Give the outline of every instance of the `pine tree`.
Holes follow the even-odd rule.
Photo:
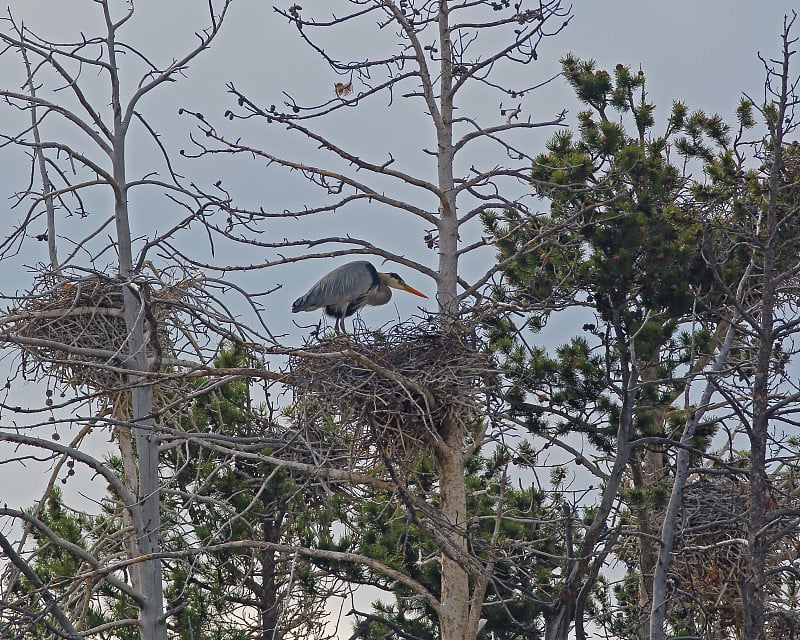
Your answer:
[[[664,507],[669,490],[671,441],[679,434],[672,418],[689,382],[705,368],[718,345],[720,327],[715,279],[703,255],[703,220],[692,203],[683,166],[676,165],[671,156],[710,158],[715,148],[727,146],[730,132],[721,119],[674,102],[663,133],[656,133],[655,105],[648,101],[645,74],[618,63],[611,73],[569,54],[562,62],[563,74],[586,109],[578,113],[579,133],[562,132],[553,137],[534,165],[531,178],[536,195],[550,202],[550,212],[532,220],[507,211],[484,216],[498,247],[498,261],[506,264],[504,284],[495,290],[498,302],[524,316],[525,325],[535,330],[560,317],[551,309],[580,308],[586,321],[579,334],[552,354],[523,340],[509,316],[498,316],[490,326],[496,348],[503,352],[512,387],[508,396],[512,416],[535,434],[565,442],[563,447],[604,482],[604,498],[586,531],[580,554],[585,558],[565,581],[559,615],[562,621],[581,614],[591,592],[600,550],[594,546],[609,536],[636,533],[635,553],[627,558],[635,575],[615,594],[631,614],[626,635],[645,637],[660,525],[656,513]],[[577,434],[596,451],[595,459],[613,467],[608,474],[568,444],[578,438]],[[702,451],[715,431],[712,423],[699,428],[693,444]],[[612,517],[617,492],[626,508]],[[574,615],[566,603],[577,597]]]

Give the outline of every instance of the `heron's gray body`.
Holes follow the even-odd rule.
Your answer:
[[[336,318],[336,331],[343,325],[343,319],[352,315],[366,305],[377,306],[388,303],[392,296],[391,287],[405,289],[423,297],[424,295],[407,286],[396,273],[379,273],[371,263],[362,260],[350,262],[335,269],[324,276],[311,287],[307,293],[296,300],[292,306],[292,312],[311,311],[322,308],[327,315]]]

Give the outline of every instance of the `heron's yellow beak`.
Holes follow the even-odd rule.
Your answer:
[[[402,285],[403,290],[423,298],[428,298],[428,296],[413,288],[404,283]]]

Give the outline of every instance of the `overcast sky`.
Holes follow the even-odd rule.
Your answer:
[[[568,52],[597,60],[599,66],[610,69],[618,63],[644,68],[650,95],[659,108],[657,117],[665,117],[673,98],[730,119],[744,90],[757,99],[763,95],[763,67],[756,54],[776,55],[783,18],[796,3],[780,0],[575,0],[571,23],[559,36],[542,43],[539,62],[520,71],[531,76],[524,84],[535,84],[559,72],[558,60]],[[232,105],[224,84],[230,81],[265,104],[280,99],[283,89],[313,104],[328,99],[334,82],[339,81],[298,39],[295,29],[273,11],[271,2],[236,0],[221,37],[181,82],[155,93],[140,105],[171,147],[185,147],[191,123],[178,115],[178,107],[193,107],[221,124],[223,111]],[[204,0],[141,0],[127,38],[163,61],[179,54],[192,39],[193,30],[203,25]],[[298,207],[315,197],[304,182],[279,170],[250,163],[245,171],[232,171],[229,164],[185,163],[180,166],[184,173],[196,172],[209,185],[218,173],[237,200],[253,205]],[[374,117],[368,110],[351,115],[335,133],[340,141],[352,141],[359,151],[382,159],[388,151],[411,164],[424,161],[415,140],[428,134],[412,109],[398,103],[390,119]],[[369,239],[435,268],[435,254],[425,247],[420,229],[403,219],[361,209],[351,216],[301,230],[301,238],[337,231],[342,235],[349,232],[348,224],[363,226]],[[98,23],[95,5],[89,0],[11,0],[10,9],[32,29],[55,38],[76,39],[81,31],[89,34]],[[318,265],[299,265],[249,277],[245,285],[262,290],[284,285],[269,303],[270,321],[277,332],[292,331],[290,302],[324,272],[345,260]],[[38,497],[45,475],[40,468],[0,465],[0,503],[25,507]],[[574,124],[577,106],[570,88],[559,79],[537,92],[527,105],[534,119],[549,119],[562,110],[569,109],[568,124]],[[30,286],[30,275],[23,265],[47,259],[43,242],[15,261],[15,270],[7,265],[0,272],[0,291],[7,295]],[[0,189],[5,199],[18,189],[27,169],[19,153],[6,149],[0,155],[6,169],[0,176]],[[398,294],[390,306],[365,312],[365,320],[377,324],[413,314],[420,299]],[[163,201],[142,201],[150,206],[137,217],[138,230],[149,234],[162,223]],[[0,81],[4,86],[19,88],[19,70],[0,63]],[[373,31],[342,45],[353,50],[381,45]],[[412,285],[432,295],[435,286],[422,275],[402,273]],[[138,146],[132,145],[131,167],[144,171],[150,156],[136,156]],[[1,219],[5,234],[19,214],[5,208]],[[498,106],[494,99],[476,107],[489,117]],[[542,145],[553,131],[539,131],[528,143]],[[68,487],[73,492],[86,491],[87,478]],[[16,417],[6,412],[0,419],[4,428]],[[246,261],[275,257],[247,255]],[[543,338],[556,340],[567,336],[545,334]],[[289,147],[281,150],[289,154],[303,151]],[[224,254],[222,258],[235,261],[236,253]],[[302,0],[310,8],[319,2]]]
[[[596,59],[599,66],[610,69],[619,63],[643,68],[648,77],[648,93],[658,106],[657,117],[664,118],[674,98],[685,101],[690,107],[723,114],[729,121],[744,89],[757,98],[762,94],[763,70],[756,53],[774,54],[778,49],[782,19],[793,3],[777,0],[754,2],[723,0],[652,2],[632,0],[576,0],[570,25],[559,35],[541,43],[539,62],[516,70],[510,77],[522,87],[543,81],[559,72],[558,60],[568,52]],[[328,100],[337,77],[298,39],[295,29],[273,11],[271,2],[236,0],[220,37],[178,83],[159,89],[141,103],[140,110],[149,117],[169,148],[187,148],[192,121],[177,114],[180,106],[200,111],[224,129],[223,112],[233,104],[224,87],[230,81],[262,105],[281,102],[283,90],[310,104]],[[378,99],[339,116],[331,133],[335,141],[379,162],[391,155],[415,169],[430,161],[420,150],[431,143],[429,125],[415,103],[398,99],[390,110]],[[178,163],[181,171],[206,187],[220,177],[239,204],[279,209],[314,205],[320,195],[296,175],[255,162],[238,165],[216,158],[210,161]],[[264,224],[265,235],[303,237],[360,232],[376,243],[433,267],[437,256],[424,246],[422,229],[416,222],[363,204],[346,213],[314,222],[313,226]],[[158,62],[165,63],[193,41],[193,31],[203,25],[205,1],[173,0],[166,2],[145,1],[137,3],[137,15],[123,34]],[[99,21],[95,4],[88,0],[12,0],[11,9],[29,27],[53,38],[76,38],[78,32],[92,34]],[[269,302],[277,332],[292,328],[291,313],[280,318],[295,296],[340,261],[328,264],[297,265],[254,275],[245,285],[260,290],[283,284],[284,288]],[[529,96],[523,114],[544,121],[567,108],[567,123],[574,124],[578,106],[569,87],[559,79]],[[136,229],[149,236],[175,219],[161,196],[147,195],[134,213]],[[372,29],[338,38],[329,46],[335,54],[365,55],[380,50],[385,33]],[[308,161],[307,151],[296,138],[270,138],[260,125],[225,129],[257,145],[279,144],[281,153]],[[11,195],[27,168],[19,153],[6,149],[0,160],[14,169],[0,177],[0,191]],[[152,147],[140,148],[135,138],[130,147],[130,176],[151,170]],[[488,125],[501,120],[496,97],[475,95],[474,109]],[[274,256],[217,247],[219,260],[261,262]],[[552,135],[553,129],[535,130],[524,142],[534,153]],[[421,300],[406,296],[394,296],[402,317],[409,315]],[[398,316],[393,304],[384,309],[368,310],[377,324]],[[13,283],[0,283],[3,294],[27,285],[30,276],[20,270]],[[432,293],[434,284],[406,272],[412,285]],[[44,242],[31,247],[38,260],[46,258]],[[32,262],[31,253],[22,254],[18,265]],[[0,78],[15,73],[2,65]]]

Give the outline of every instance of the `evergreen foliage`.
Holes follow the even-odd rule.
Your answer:
[[[562,72],[585,108],[578,115],[578,133],[559,132],[536,159],[531,182],[536,195],[549,205],[549,211],[530,221],[510,211],[494,212],[483,218],[498,247],[498,261],[507,263],[503,285],[494,291],[497,299],[524,319],[518,330],[510,314],[491,319],[488,324],[494,347],[502,354],[510,386],[507,397],[512,416],[534,434],[587,442],[602,460],[619,455],[617,437],[621,424],[631,440],[649,438],[630,453],[627,479],[618,497],[627,505],[618,524],[641,532],[642,553],[626,556],[631,578],[615,591],[625,621],[605,616],[610,629],[626,628],[635,636],[646,615],[641,594],[647,579],[647,537],[659,533],[652,529],[654,510],[662,509],[669,494],[669,442],[680,435],[673,404],[682,399],[689,375],[714,352],[722,295],[703,248],[707,242],[705,211],[696,203],[686,163],[707,161],[730,145],[731,132],[719,116],[689,111],[685,104],[675,101],[663,130],[657,133],[656,106],[647,100],[645,73],[620,64],[611,72],[597,69],[595,62],[570,55],[562,59]],[[523,332],[526,327],[536,330],[563,316],[585,320],[579,333],[553,351],[530,345]],[[714,421],[706,421],[698,429],[694,442],[703,451],[718,427]],[[742,267],[732,263],[726,268],[728,282],[734,282]],[[631,380],[637,380],[632,407],[629,392]],[[631,423],[625,426],[626,407],[630,407]],[[588,458],[577,456],[579,466]]]

